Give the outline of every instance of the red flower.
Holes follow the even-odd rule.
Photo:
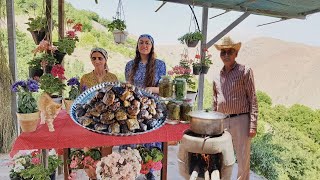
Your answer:
[[[198,54],[196,54],[195,57],[196,59],[200,59],[202,57]]]
[[[55,64],[52,68],[51,73],[54,77],[58,77],[60,80],[64,80],[66,79],[64,75],[64,72],[65,70],[62,65],[58,64],[56,66]]]
[[[32,157],[36,157],[39,153],[39,151],[33,151],[31,154]]]
[[[80,31],[81,33],[82,29],[82,24],[80,23],[75,24],[72,28],[76,31]]]
[[[67,37],[71,38],[75,38],[75,34],[76,36],[75,31],[70,31],[72,30],[66,32],[67,36]]]
[[[208,49],[206,48],[203,49],[204,52],[208,52]]]

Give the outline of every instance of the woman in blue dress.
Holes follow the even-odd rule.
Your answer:
[[[161,76],[166,75],[166,65],[164,61],[157,59],[154,50],[154,40],[149,34],[143,34],[139,36],[136,48],[136,54],[134,59],[129,61],[126,65],[125,70],[125,75],[126,81],[139,87],[145,88],[153,93],[158,94],[159,92],[159,87],[158,87]],[[143,144],[148,148],[151,146],[156,146],[161,148],[161,143],[152,143],[150,144]],[[131,147],[135,147],[135,145],[130,145]]]

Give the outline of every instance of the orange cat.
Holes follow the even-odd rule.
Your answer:
[[[55,118],[58,114],[61,109],[62,105],[55,102],[53,100],[47,93],[43,93],[39,98],[38,102],[38,106],[40,113],[40,115],[41,119],[40,124],[44,124],[47,123],[48,128],[50,132],[51,132],[55,131],[54,127],[53,122]]]

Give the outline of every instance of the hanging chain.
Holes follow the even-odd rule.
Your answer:
[[[116,14],[116,19],[124,20],[125,22],[125,16],[123,7],[122,0],[119,0]]]

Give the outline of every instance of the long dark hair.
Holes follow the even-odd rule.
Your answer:
[[[145,87],[155,87],[156,85],[155,81],[154,83],[155,77],[155,73],[156,67],[155,69],[156,56],[154,52],[154,46],[152,43],[152,47],[150,52],[148,55],[148,60],[146,68],[146,72],[144,82]],[[134,65],[133,65],[129,75],[129,80],[133,85],[134,83],[134,75],[135,75],[139,65],[139,63],[141,59],[140,53],[138,49],[138,45],[137,43],[136,50],[136,54],[134,60]]]

